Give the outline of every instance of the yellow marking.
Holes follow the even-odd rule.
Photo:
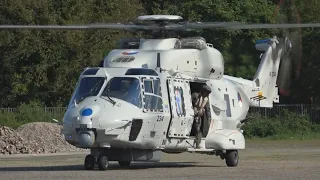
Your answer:
[[[261,97],[263,94],[260,90],[258,93],[258,97],[259,95]]]

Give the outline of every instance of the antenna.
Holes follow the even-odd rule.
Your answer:
[[[160,72],[161,73],[162,73],[161,62],[160,57],[160,53],[157,53],[157,65],[156,70]]]

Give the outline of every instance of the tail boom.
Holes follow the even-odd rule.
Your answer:
[[[277,84],[277,80],[282,52],[281,44],[279,42],[276,37],[272,39],[268,39],[268,41],[262,42],[261,41],[256,43],[256,49],[261,51],[265,50],[264,54],[262,55],[260,64],[254,77],[253,81],[255,84],[255,88],[257,89],[257,93],[255,97],[250,97],[253,102],[253,106],[268,107],[273,107],[273,103],[279,103],[279,97]],[[262,48],[264,45],[265,49]]]
[[[276,38],[260,40],[256,42],[256,49],[264,52],[261,57],[261,61],[253,79],[254,80],[248,80],[240,78],[226,76],[224,77],[236,83],[241,85],[243,92],[251,107],[269,107],[269,108],[273,107],[273,103],[279,103],[279,99],[278,88],[276,84],[277,80],[280,61],[282,53],[282,49],[278,40]]]

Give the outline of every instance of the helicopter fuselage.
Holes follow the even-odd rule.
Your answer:
[[[223,158],[233,153],[245,148],[245,140],[241,130],[242,122],[246,117],[250,106],[270,107],[277,97],[275,83],[276,76],[269,76],[269,70],[277,71],[280,60],[278,56],[270,56],[270,54],[281,54],[281,50],[276,49],[275,42],[271,39],[266,41],[267,45],[258,46],[266,52],[256,74],[254,81],[223,75],[223,59],[221,53],[209,44],[193,40],[186,41],[190,49],[183,49],[181,43],[176,39],[166,39],[162,40],[141,40],[140,49],[118,49],[111,51],[104,60],[103,67],[86,68],[82,73],[63,120],[63,133],[67,142],[80,148],[90,148],[93,156],[98,157],[107,155],[109,160],[124,161],[160,161],[162,152],[170,153],[197,152],[219,155]],[[194,119],[194,113],[191,100],[192,93],[198,92],[203,84],[210,86],[212,91],[209,96],[208,111],[202,120],[202,134],[201,149],[194,149],[195,133],[193,129]],[[262,98],[261,93],[265,93],[270,97],[262,99],[262,104],[256,97]]]
[[[102,148],[118,151],[118,149],[128,149],[152,150],[152,153],[159,151],[171,153],[176,152],[183,152],[193,147],[194,135],[191,134],[193,122],[193,111],[191,101],[191,93],[199,91],[202,84],[208,84],[213,89],[209,99],[211,117],[203,121],[203,135],[202,147],[208,149],[214,150],[237,149],[244,149],[244,138],[237,126],[239,122],[233,119],[244,119],[248,110],[248,106],[238,100],[237,93],[234,89],[236,86],[226,79],[203,81],[198,81],[188,76],[171,76],[166,72],[161,73],[151,69],[141,68],[88,68],[82,74],[77,88],[64,117],[64,135],[69,143],[81,148],[89,148],[93,149]],[[128,89],[122,91],[121,85],[126,86],[125,83],[136,83],[133,85],[126,85]],[[241,109],[241,111],[234,111],[233,108]],[[232,139],[232,141],[226,142],[226,138]],[[80,94],[82,88],[84,93]]]

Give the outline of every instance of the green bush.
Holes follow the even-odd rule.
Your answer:
[[[12,112],[1,112],[0,115],[0,126],[7,126],[12,128],[16,128],[20,126],[22,124],[18,122],[17,123],[16,117],[16,113]]]
[[[299,139],[308,139],[318,137],[320,137],[320,125],[315,124],[311,123],[311,122],[307,116],[305,116],[284,110],[283,112],[283,116],[279,117],[271,118],[265,118],[256,113],[251,116],[254,118],[243,127],[244,135],[248,138],[260,138],[281,139],[286,139],[290,138]]]
[[[32,102],[31,102],[27,104],[24,103],[19,106],[16,111],[12,112],[2,111],[0,114],[0,125],[3,126],[7,126],[15,129],[24,124],[34,122],[47,122],[51,121],[51,118],[49,114],[44,112],[44,106],[38,103]]]

